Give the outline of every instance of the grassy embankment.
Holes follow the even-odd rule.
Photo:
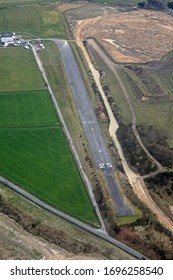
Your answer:
[[[168,140],[167,140],[170,147],[173,147],[173,137],[172,120],[172,116],[173,104],[171,101],[165,102],[159,101],[153,102],[147,101],[149,102],[142,102],[137,100],[134,96],[132,89],[129,84],[128,81],[127,74],[123,71],[119,71],[120,75],[124,85],[125,85],[128,91],[130,100],[135,111],[135,112],[137,119],[137,124],[139,124],[149,126],[149,125],[153,126],[158,130],[163,132],[166,136]],[[166,79],[165,78],[169,80],[170,83],[172,78],[170,74],[165,76],[165,74],[163,71],[163,75],[162,79],[160,79],[159,83],[164,85],[166,84],[162,82]],[[157,75],[157,80],[159,77],[155,71],[155,75]],[[173,92],[171,92],[172,96]],[[135,81],[135,76],[134,79]]]
[[[126,89],[135,112],[137,119],[137,124],[142,125],[152,125],[157,129],[161,131],[167,136],[168,140],[168,144],[173,148],[173,140],[172,117],[173,103],[169,102],[159,101],[160,100],[149,102],[151,101],[143,102],[138,100],[135,96],[132,88],[129,82],[128,75],[123,68],[117,70]],[[126,100],[120,87],[117,80],[113,74],[98,55],[92,50],[92,56],[93,54],[97,64],[103,69],[106,74],[106,80],[111,90],[112,95],[115,101],[121,115],[127,124],[131,122],[131,114],[127,104]],[[173,67],[171,64],[169,67],[165,67],[164,69],[160,70],[147,69],[148,76],[153,78],[159,87],[169,92],[171,98],[170,100],[171,102],[173,92],[172,91],[172,80],[171,75]],[[134,80],[135,83],[139,82],[139,78],[137,78],[135,73],[130,70],[127,70],[131,72],[131,76]],[[141,89],[144,88],[144,84],[140,80],[139,86]],[[163,58],[163,60],[170,59],[170,53],[167,57]],[[149,82],[150,81],[146,81],[145,84]]]
[[[8,85],[5,79],[1,79],[0,84],[1,91],[0,95],[1,103],[0,118],[1,122],[0,137],[0,151],[1,155],[0,164],[0,174],[15,182],[45,201],[66,212],[90,223],[97,225],[97,219],[95,215],[74,161],[61,128],[49,96],[47,92],[44,88],[44,83],[38,69],[31,52],[21,48],[9,48],[0,50],[0,60],[6,54],[10,54],[11,58],[8,63],[4,63],[4,72],[9,78]],[[27,66],[28,70],[21,73],[19,60],[21,52],[22,56],[22,64]],[[12,87],[10,79],[13,69],[13,65],[15,65],[15,79],[13,79],[13,87]],[[28,72],[39,77],[38,79],[32,79],[32,75],[27,75]],[[27,91],[28,87],[28,78],[30,81],[30,89],[33,91]],[[15,87],[15,92],[9,90]],[[20,82],[22,79],[23,91]],[[43,90],[38,91],[41,87]]]

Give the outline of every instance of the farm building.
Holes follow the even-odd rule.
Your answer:
[[[14,45],[14,37],[12,33],[10,32],[2,32],[1,31],[0,36],[1,45],[5,45],[6,46],[10,45]]]
[[[1,37],[12,37],[13,35],[13,33],[11,32],[2,32],[0,33]]]
[[[14,45],[14,41],[13,37],[1,37],[1,43],[6,46],[10,45]]]

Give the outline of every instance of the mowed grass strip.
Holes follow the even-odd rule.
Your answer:
[[[7,10],[2,8],[0,11],[0,30],[5,31],[11,31],[19,33],[23,32],[31,38],[34,36],[45,37],[52,37],[67,38],[67,29],[64,17],[58,9],[57,5],[29,5],[18,8],[20,7],[15,7]]]
[[[69,148],[63,133],[61,127],[51,127],[47,128],[3,129],[0,129],[0,174],[18,184],[41,199],[58,208],[80,219],[93,224],[98,225],[97,219],[94,212],[80,176]]]
[[[47,91],[29,91],[27,92],[10,92],[0,93],[0,127],[12,127],[35,126],[39,126],[58,125],[59,121],[56,113],[54,109],[49,95]]]
[[[41,89],[45,89],[45,84],[42,77],[33,55],[32,51],[27,50],[22,47],[10,47],[8,48],[0,48],[0,66],[1,64],[0,71],[0,91],[20,91]]]

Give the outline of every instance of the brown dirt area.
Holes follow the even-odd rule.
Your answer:
[[[44,239],[34,236],[26,231],[11,219],[4,215],[0,214],[0,237],[1,235],[0,244],[0,259],[18,259],[22,260],[27,259],[45,259],[50,260],[81,259],[103,259],[103,256],[99,258],[99,254],[94,254],[86,255],[81,253],[76,255],[72,253],[70,253],[55,245],[47,242]]]
[[[117,12],[113,14],[96,17],[78,21],[75,28],[75,31],[83,40],[91,36],[95,37],[112,57],[118,62],[131,62],[136,63],[152,61],[161,59],[165,54],[173,49],[173,17],[162,12],[145,10],[137,10],[139,11],[123,12]]]

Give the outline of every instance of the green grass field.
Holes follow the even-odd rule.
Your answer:
[[[24,188],[39,198],[56,207],[78,218],[94,225],[98,226],[98,221],[86,191],[82,180],[60,124],[49,95],[46,89],[43,80],[33,56],[32,52],[21,47],[17,47],[0,49],[0,58],[3,63],[3,72],[1,68],[2,79],[0,79],[0,152],[1,156],[0,163],[0,174]],[[63,87],[62,79],[62,71],[58,72],[59,85]],[[28,69],[25,72],[26,64]],[[13,86],[15,90],[12,92]]]
[[[0,127],[11,127],[34,126],[41,126],[56,125],[59,123],[55,112],[52,108],[52,104],[49,96],[47,91],[30,91],[26,92],[10,92],[0,93]]]
[[[48,93],[45,91],[13,92],[0,93],[0,152],[1,156],[0,163],[0,174],[18,184],[40,198],[54,206],[83,220],[91,223],[96,224],[97,220],[93,210],[71,153],[59,123]]]
[[[155,102],[151,103],[141,102],[136,99],[129,84],[127,77],[127,75],[121,70],[119,73],[123,82],[123,83],[128,91],[131,102],[136,114],[138,124],[148,125],[152,125],[153,126],[157,129],[163,132],[164,132],[168,139],[168,143],[172,148],[173,146],[173,113],[172,115],[173,109],[173,103],[171,102]],[[161,84],[163,82],[164,78],[162,78],[162,82],[160,79]],[[170,75],[168,80],[172,79]]]
[[[6,9],[0,9],[0,31],[11,31],[23,34],[29,33],[30,39],[34,36],[47,37],[53,37],[66,38],[67,36],[66,31],[67,29],[64,18],[60,11],[59,11],[57,6],[51,5],[52,6],[38,5],[30,5],[32,6],[15,7],[8,10],[8,14]]]
[[[74,162],[73,158],[67,144],[63,133],[61,127],[50,127],[48,128],[34,128],[0,129],[0,155],[0,174],[20,185],[38,197],[60,209],[90,223],[96,223],[97,219],[96,218]]]
[[[46,3],[55,2],[59,2],[56,0],[49,0],[51,1],[47,0],[5,0],[7,1],[3,0],[0,0],[0,5],[4,4],[2,5],[6,6],[14,4],[24,4],[28,5],[26,4],[39,3]]]
[[[1,64],[0,71],[0,91],[14,91],[42,89],[46,88],[45,87],[45,85],[34,58],[32,51],[27,50],[22,47],[14,47],[12,48],[0,48],[0,66]]]

